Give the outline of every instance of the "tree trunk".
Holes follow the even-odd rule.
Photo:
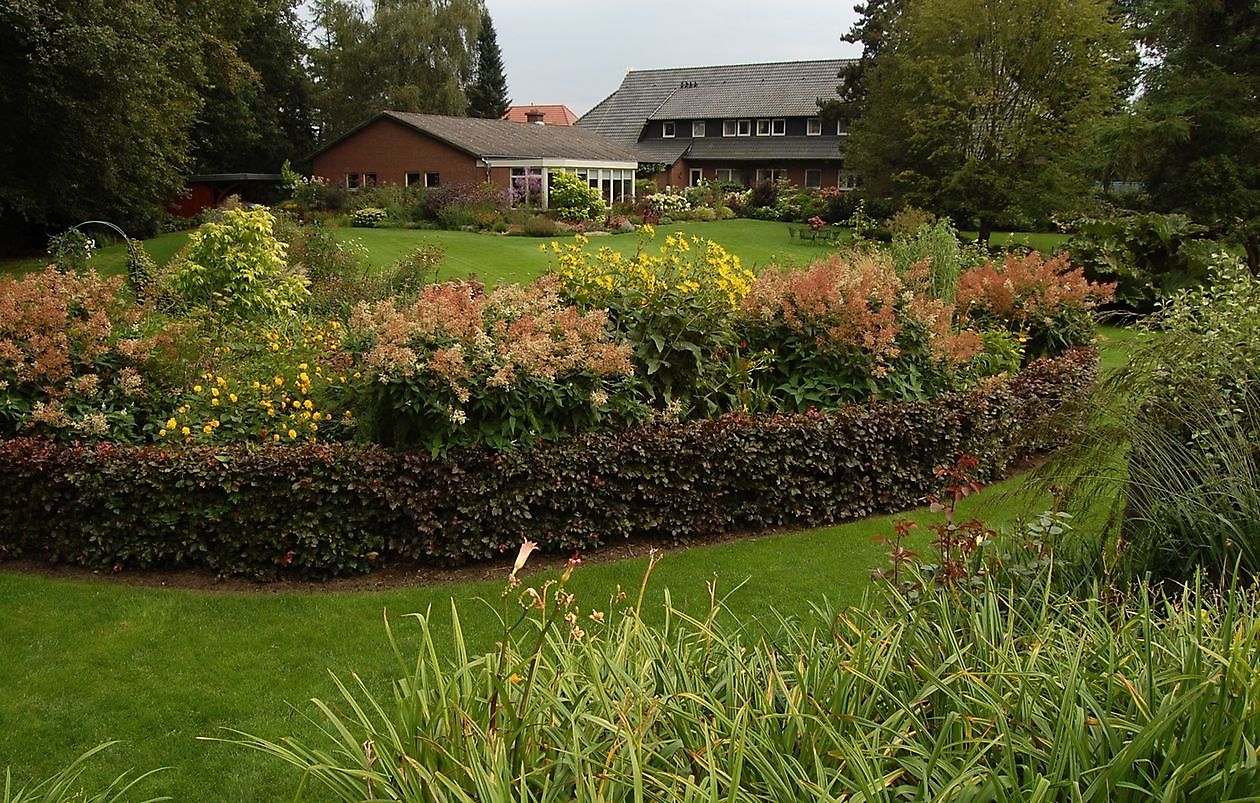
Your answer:
[[[1248,268],[1253,276],[1260,276],[1260,241],[1253,240],[1249,240],[1244,243],[1246,254]]]
[[[979,222],[979,229],[977,239],[977,243],[986,250],[988,249],[992,231],[992,223],[982,217]]]

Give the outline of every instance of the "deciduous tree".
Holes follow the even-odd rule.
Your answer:
[[[1073,162],[1095,121],[1122,100],[1124,79],[1132,62],[1132,46],[1109,0],[920,0],[912,4],[891,0],[867,4],[868,17],[855,28],[878,36],[879,48],[861,72],[861,114],[853,123],[847,162],[863,175],[868,193],[896,204],[914,203],[977,225],[984,241],[997,221],[1041,217],[1070,203],[1088,188]]]
[[[1144,77],[1145,92],[1137,107],[1145,131],[1158,133],[1145,139],[1150,158],[1145,185],[1159,209],[1182,212],[1245,246],[1251,272],[1260,274],[1260,5],[1252,0],[1138,0],[1132,5],[1144,42],[1150,50],[1150,68]]]

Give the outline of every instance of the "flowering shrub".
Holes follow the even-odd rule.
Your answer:
[[[358,305],[350,320],[358,364],[365,377],[355,388],[374,440],[389,444],[422,444],[435,452],[455,444],[478,443],[501,447],[590,428],[607,418],[618,419],[628,411],[619,391],[632,370],[627,347],[609,342],[604,311],[581,312],[562,303],[553,282],[541,281],[524,288],[509,284],[486,296],[478,283],[459,281],[427,286],[414,304],[402,307],[391,301]]]
[[[342,324],[332,319],[320,325],[307,324],[291,332],[273,328],[240,330],[224,340],[229,344],[216,347],[208,369],[191,386],[175,394],[180,404],[149,426],[155,442],[186,445],[244,441],[279,443],[348,439],[358,424],[350,410],[338,406],[344,386],[356,380],[348,355],[341,350]]]
[[[773,268],[760,274],[741,307],[737,329],[750,353],[762,352],[768,369],[759,376],[759,383],[775,407],[803,410],[811,406],[829,407],[873,397],[924,398],[950,388],[959,371],[980,348],[980,336],[973,332],[955,332],[952,327],[952,306],[919,295],[905,287],[889,259],[873,254],[857,254],[814,263],[809,269],[785,273]]]
[[[134,440],[141,417],[140,401],[146,396],[141,368],[151,345],[137,334],[138,311],[117,299],[121,278],[105,279],[94,273],[63,273],[51,265],[43,271],[0,282],[0,434],[35,433],[61,438]]]
[[[183,303],[195,309],[210,310],[225,319],[255,319],[290,314],[308,295],[306,276],[289,269],[286,262],[286,246],[274,236],[275,219],[265,207],[252,209],[234,208],[223,211],[220,221],[208,223],[192,234],[185,249],[174,259],[165,278],[169,290]]]
[[[737,258],[712,241],[669,234],[654,255],[646,249],[656,232],[646,225],[637,252],[628,258],[607,247],[591,252],[586,238],[576,236],[572,245],[551,244],[552,274],[558,279],[561,292],[583,309],[606,310],[616,333],[633,346],[636,374],[643,392],[654,405],[688,415],[704,415],[741,406],[747,389],[746,374],[749,367],[736,359],[731,313],[749,291],[754,275]]]
[[[364,207],[353,211],[350,216],[352,225],[356,227],[378,227],[386,221],[388,214],[386,210],[378,207]]]
[[[485,228],[502,219],[503,214],[510,208],[510,193],[489,182],[477,184],[453,184],[427,189],[420,202],[420,213],[424,218],[435,221],[444,229],[459,229],[463,227]]]
[[[1093,336],[1093,308],[1111,298],[1116,285],[1091,283],[1086,278],[1082,269],[1070,267],[1067,254],[1048,259],[1035,251],[1023,256],[1007,255],[1001,264],[991,261],[963,272],[959,278],[956,299],[959,311],[969,319],[983,326],[994,326],[1025,334],[1028,339],[1026,359],[1056,353],[1065,348],[1090,342]]]
[[[551,184],[549,190],[549,207],[554,214],[562,219],[572,221],[583,221],[603,217],[605,207],[599,189],[589,186],[587,182],[573,173],[556,171],[551,173]]]
[[[646,196],[642,201],[658,216],[673,215],[691,210],[691,204],[685,194],[676,194],[668,192],[659,192]]]

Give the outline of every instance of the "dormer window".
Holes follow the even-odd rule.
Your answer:
[[[674,138],[676,135],[676,126],[674,121],[666,121],[662,123],[662,138]]]
[[[819,118],[808,118],[806,122],[806,136],[820,136],[822,132],[822,120]]]
[[[786,132],[786,120],[781,118],[771,120],[771,136],[784,136]]]
[[[737,125],[739,121],[733,120],[724,120],[722,134],[723,137],[733,137],[737,135]]]
[[[706,123],[702,120],[698,120],[692,122],[692,138],[701,138],[705,137]]]
[[[752,128],[751,120],[745,119],[737,120],[738,126],[738,136],[750,136]]]
[[[756,136],[769,136],[771,133],[771,120],[767,119],[758,119],[756,122]]]
[[[849,126],[846,120],[837,120],[836,127],[836,132],[838,136],[848,136],[849,132]]]

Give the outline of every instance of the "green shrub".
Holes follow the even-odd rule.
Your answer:
[[[1073,263],[1083,267],[1091,280],[1116,283],[1115,301],[1127,308],[1141,312],[1150,312],[1159,299],[1176,290],[1201,284],[1207,277],[1210,256],[1200,244],[1207,229],[1178,214],[1148,213],[1110,218],[1085,218],[1074,223],[1075,232],[1062,246],[1071,255]],[[1210,250],[1219,250],[1221,246],[1213,244]]]
[[[80,273],[89,270],[91,261],[97,245],[95,240],[78,228],[71,228],[62,233],[50,238],[47,248],[47,253],[52,259],[52,263],[62,271]]]
[[[266,447],[250,444],[171,448],[51,443],[29,439],[0,440],[0,554],[102,567],[206,566],[227,574],[323,576],[362,572],[396,556],[446,564],[493,558],[507,545],[530,537],[559,554],[637,538],[673,542],[790,526],[812,526],[915,506],[944,483],[933,470],[963,452],[978,457],[977,478],[987,480],[1027,454],[1060,444],[1065,431],[1054,416],[1064,403],[1081,397],[1093,378],[1095,354],[1072,351],[1059,359],[1036,362],[1013,377],[992,381],[976,391],[915,403],[879,403],[827,413],[756,416],[738,414],[681,425],[656,424],[618,431],[583,433],[515,450],[456,449],[439,458],[425,451],[300,442]]]
[[[192,309],[209,310],[228,319],[259,319],[289,314],[308,297],[306,276],[288,269],[286,261],[287,246],[274,236],[275,219],[265,207],[251,210],[237,208],[223,210],[220,222],[209,222],[192,234],[186,247],[168,266],[163,280],[177,299]]]
[[[605,212],[605,206],[599,189],[592,187],[575,173],[559,172],[552,172],[548,198],[549,210],[563,220],[574,221],[583,221],[602,218]]]
[[[365,207],[354,210],[351,214],[351,222],[354,227],[378,227],[385,223],[388,218],[388,214],[385,209],[377,207]]]
[[[557,235],[559,230],[554,220],[543,215],[533,215],[527,219],[523,225],[523,232],[526,236],[537,237],[553,237]]]
[[[958,286],[959,278],[964,268],[974,267],[984,262],[984,254],[979,251],[966,249],[960,241],[952,224],[947,218],[937,222],[924,224],[912,231],[895,230],[890,251],[898,272],[905,276],[912,273],[915,266],[926,261],[924,273],[921,279],[924,288],[933,297],[949,302],[953,302]],[[909,215],[898,222],[899,227],[909,225],[914,221]]]
[[[937,216],[931,212],[911,205],[907,205],[895,213],[885,222],[886,227],[892,234],[895,242],[899,239],[913,239],[923,227],[930,227],[937,223]]]
[[[768,633],[737,620],[716,601],[704,612],[678,609],[666,593],[662,626],[645,622],[646,593],[586,601],[568,590],[573,565],[545,584],[511,574],[501,596],[503,631],[496,650],[479,654],[465,636],[454,604],[451,627],[417,613],[418,645],[410,655],[387,624],[386,640],[400,672],[383,696],[356,675],[336,681],[337,698],[313,702],[321,736],[306,741],[279,733],[237,734],[227,740],[267,753],[339,800],[417,799],[430,795],[446,800],[882,800],[892,801],[1053,800],[1132,803],[1154,799],[1200,802],[1247,799],[1260,784],[1253,746],[1260,738],[1260,673],[1255,672],[1258,593],[1235,589],[1214,600],[1187,594],[1154,602],[1138,594],[1111,603],[1062,595],[1039,577],[1026,594],[989,579],[951,593],[891,594],[885,602],[844,610],[821,606],[810,621],[767,621]],[[523,564],[533,544],[526,542],[516,564]]]

